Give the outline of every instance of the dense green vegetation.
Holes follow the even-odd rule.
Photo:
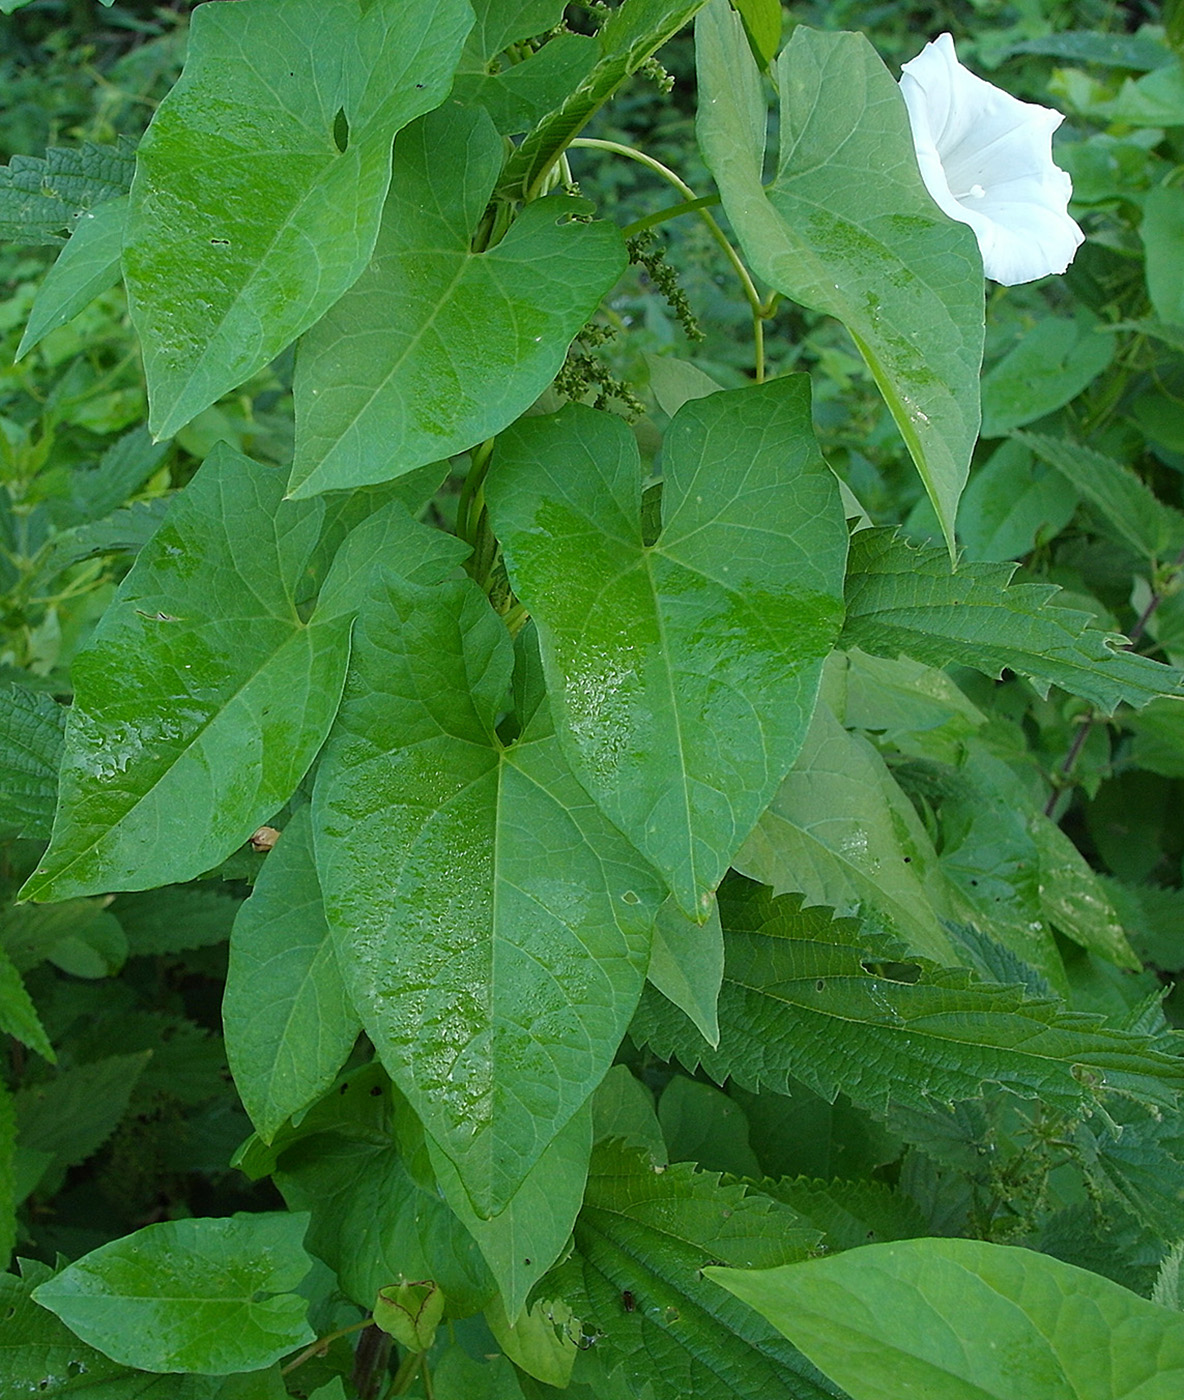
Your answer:
[[[1184,789],[1184,8],[992,0],[934,8],[681,0],[240,0],[190,7],[8,0],[0,17],[0,976],[0,1243],[0,1393],[181,1400],[831,1397],[1173,1397],[1184,1377],[1184,1061]],[[1086,240],[1065,275],[985,291],[975,239],[925,195],[893,79],[942,30],[968,66],[1019,97],[1066,113],[1054,145]],[[744,97],[781,88],[767,140]]]

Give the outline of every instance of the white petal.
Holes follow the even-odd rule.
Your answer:
[[[943,34],[902,68],[901,86],[912,128],[920,173],[930,194],[947,215],[970,226],[977,236],[987,276],[1008,285],[1064,271],[1084,236],[1066,211],[1072,188],[1068,175],[1053,164],[1050,138],[1063,119],[1061,114],[1039,105],[1022,102],[969,72],[958,62],[951,35]]]

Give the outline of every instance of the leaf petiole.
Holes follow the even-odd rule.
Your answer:
[[[683,195],[688,211],[697,212],[736,272],[752,314],[754,343],[754,379],[761,384],[765,378],[763,320],[768,314],[746,266],[707,206],[675,172],[645,152],[622,143],[594,138],[579,137],[569,142],[569,148],[598,149],[634,160],[659,175]],[[710,203],[719,202],[716,196]]]

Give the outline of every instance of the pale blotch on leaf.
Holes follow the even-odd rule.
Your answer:
[[[978,239],[986,276],[1004,285],[1014,285],[1065,272],[1084,236],[1066,209],[1073,189],[1069,175],[1053,163],[1051,141],[1063,115],[1045,107],[1021,101],[973,74],[958,61],[952,36],[945,32],[902,67],[900,86],[907,106],[921,175],[932,198],[948,216],[971,227]]]

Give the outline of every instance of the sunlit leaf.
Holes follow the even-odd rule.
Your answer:
[[[463,0],[244,0],[194,10],[185,72],[161,105],[139,149],[123,260],[134,321],[143,344],[154,435],[167,437],[273,357],[333,305],[363,270],[372,251],[389,182],[392,139],[401,126],[437,105],[446,94],[473,13]]]
[[[751,267],[766,283],[805,306],[835,316],[845,325],[867,361],[921,475],[952,549],[955,513],[979,427],[979,372],[983,340],[982,263],[970,230],[943,217],[925,190],[916,162],[905,106],[896,84],[866,39],[857,33],[823,33],[798,24],[774,68],[781,98],[780,148],[773,182],[762,185],[767,120],[764,91],[741,21],[724,0],[712,0],[697,20],[698,138]]]
[[[574,404],[552,417],[525,419],[502,436],[486,488],[495,530],[503,542],[512,583],[536,621],[556,726],[577,776],[602,809],[664,875],[682,911],[700,922],[710,913],[710,894],[797,755],[814,705],[823,659],[834,642],[840,618],[838,598],[847,536],[835,480],[821,459],[810,427],[808,382],[791,377],[686,403],[669,427],[663,453],[662,531],[656,545],[642,543],[640,464],[635,440],[621,419]]]

